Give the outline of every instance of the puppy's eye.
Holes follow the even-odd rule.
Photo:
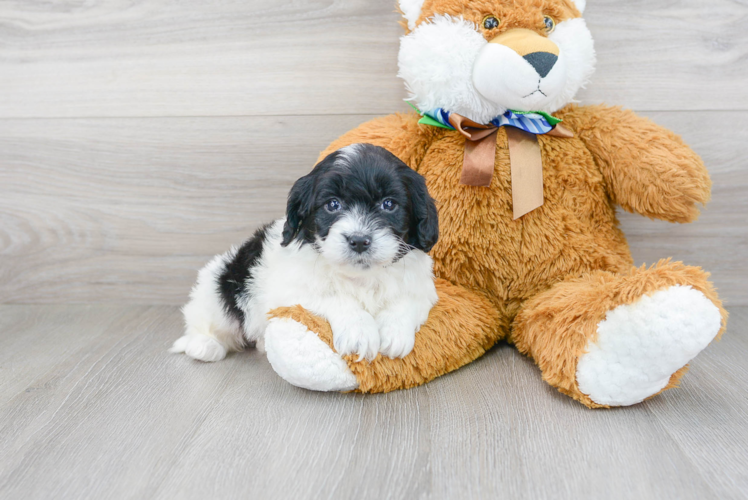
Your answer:
[[[544,16],[544,23],[546,28],[546,32],[548,33],[552,33],[554,31],[556,27],[556,23],[554,19],[548,16]]]
[[[387,199],[382,202],[381,207],[383,210],[388,211],[393,211],[397,207],[397,203],[393,200],[391,199]]]
[[[500,24],[500,22],[498,18],[492,15],[488,15],[490,16],[486,16],[483,20],[483,25],[484,29],[488,30],[492,30],[498,28]]]
[[[340,210],[341,206],[340,202],[336,199],[331,199],[333,200],[329,200],[326,204],[325,207],[328,212],[335,212]]]

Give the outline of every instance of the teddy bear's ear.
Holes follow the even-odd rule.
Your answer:
[[[426,0],[399,0],[399,5],[400,9],[408,23],[408,29],[412,31],[415,27],[417,21],[421,14],[422,7],[425,1]]]
[[[574,0],[574,2],[578,10],[583,14],[586,6],[586,0]]]

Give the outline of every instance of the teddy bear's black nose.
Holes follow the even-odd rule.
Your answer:
[[[542,78],[545,78],[550,72],[558,60],[558,56],[548,52],[535,52],[524,56],[524,59],[528,61]]]

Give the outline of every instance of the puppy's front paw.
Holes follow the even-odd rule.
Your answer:
[[[380,352],[384,355],[392,359],[403,358],[409,354],[414,348],[416,329],[410,324],[398,318],[386,316],[378,318],[380,338]]]
[[[183,353],[194,359],[205,362],[213,362],[223,360],[227,353],[227,349],[215,339],[206,335],[200,334],[196,335],[186,335],[177,340],[169,351],[173,353]]]
[[[342,356],[353,354],[359,354],[358,362],[364,359],[371,361],[376,358],[380,347],[380,339],[377,325],[373,317],[368,314],[362,314],[338,320],[334,320],[330,321],[333,332],[333,343],[336,351]]]

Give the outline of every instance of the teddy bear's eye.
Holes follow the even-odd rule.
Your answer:
[[[548,16],[544,16],[544,22],[546,29],[546,33],[550,33],[554,31],[556,27],[556,23],[554,19]]]
[[[500,23],[499,19],[492,15],[490,15],[485,17],[483,21],[483,25],[484,29],[489,30],[495,29],[499,27]]]

